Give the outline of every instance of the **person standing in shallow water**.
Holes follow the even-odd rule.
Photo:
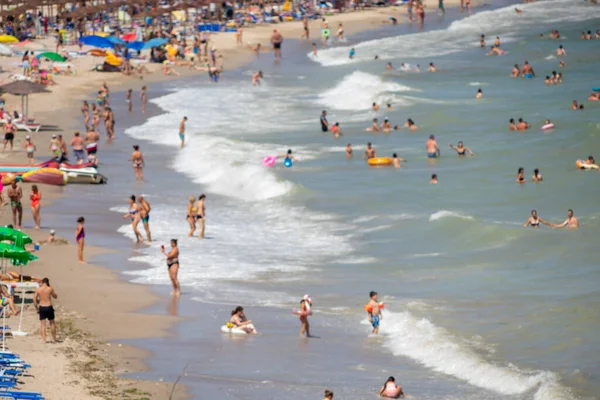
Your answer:
[[[205,239],[205,203],[206,195],[201,194],[198,199],[196,206],[196,215],[195,219],[196,219],[199,230],[198,237],[200,239]]]
[[[128,160],[133,163],[133,167],[135,175],[137,181],[143,181],[144,179],[143,174],[144,158],[142,153],[138,145],[133,146],[134,151],[133,151],[130,159]]]
[[[152,241],[151,237],[151,233],[149,223],[151,207],[147,200],[141,194],[138,198],[140,213],[141,221],[144,227],[145,231],[147,235],[148,242]]]
[[[164,245],[160,247],[162,252],[166,257],[166,261],[168,269],[168,273],[173,287],[173,292],[170,293],[175,296],[180,296],[181,294],[180,285],[178,280],[179,260],[179,251],[176,239],[171,239],[170,244],[172,249],[167,253]]]
[[[83,257],[84,250],[85,234],[84,226],[85,220],[83,216],[78,218],[77,223],[78,223],[75,235],[76,235],[76,242],[78,246],[78,261],[83,264],[85,264]]]
[[[183,148],[185,144],[185,124],[187,121],[187,117],[183,117],[182,121],[180,122],[179,129],[179,136],[181,143],[181,148]]]

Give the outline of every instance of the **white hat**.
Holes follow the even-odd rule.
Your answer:
[[[53,133],[52,138],[57,138],[57,136],[58,135],[54,134]]]
[[[50,231],[50,235],[55,235],[55,230],[53,229],[51,230]]]
[[[31,136],[28,135],[24,138],[27,140],[31,139]]]

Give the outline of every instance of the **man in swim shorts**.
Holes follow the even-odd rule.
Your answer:
[[[283,37],[280,32],[276,29],[274,29],[271,38],[271,43],[273,44],[274,52],[275,59],[280,59],[282,58],[281,47],[283,41]]]
[[[185,124],[187,120],[187,117],[184,116],[182,121],[180,122],[179,129],[179,137],[181,141],[181,148],[185,147],[184,146],[185,140]]]
[[[369,159],[377,157],[376,156],[376,152],[374,148],[372,146],[371,142],[368,142],[367,145],[363,158]]]
[[[48,320],[50,324],[52,337],[52,343],[56,343],[56,332],[55,315],[52,303],[52,298],[56,299],[57,295],[52,287],[50,286],[48,278],[42,278],[42,285],[36,289],[33,299],[34,306],[39,314],[41,337],[44,344],[46,343],[46,320]]]
[[[371,299],[367,305],[367,309],[369,321],[373,327],[373,334],[378,334],[380,322],[383,318],[380,311],[380,306],[377,300],[378,296],[377,292],[371,291],[369,295]]]
[[[85,144],[83,138],[80,137],[80,132],[76,131],[72,140],[71,143],[73,150],[77,163],[78,164],[84,163],[83,162],[85,158],[84,146]]]
[[[329,127],[327,119],[327,114],[326,110],[323,110],[320,119],[321,127],[323,132],[327,132],[329,131]]]
[[[148,238],[148,242],[151,242],[151,234],[149,224],[149,218],[150,218],[149,214],[151,210],[151,206],[150,205],[143,195],[139,195],[138,198],[140,215],[142,223]]]
[[[13,180],[8,190],[8,196],[10,200],[13,218],[13,223],[16,229],[21,229],[22,217],[22,212],[23,212],[21,200],[22,198],[22,189],[17,186],[16,180]]]
[[[88,156],[92,154],[96,154],[97,153],[98,143],[100,139],[100,136],[98,132],[92,130],[87,132],[84,138],[86,144],[86,148]]]
[[[429,158],[435,158],[440,157],[441,154],[440,149],[435,139],[434,135],[430,135],[428,141],[426,142],[427,154]]]

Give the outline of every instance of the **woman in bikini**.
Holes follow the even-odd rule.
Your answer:
[[[179,255],[179,251],[176,239],[171,239],[170,244],[172,249],[167,253],[164,246],[161,246],[161,251],[166,257],[166,261],[168,269],[169,276],[172,283],[173,289],[172,295],[179,296],[181,295],[180,285],[178,279],[179,261],[178,259]]]
[[[139,149],[138,145],[133,146],[134,151],[133,151],[130,159],[128,160],[133,163],[133,167],[135,175],[137,181],[144,181],[143,175],[143,171],[144,161],[143,155]]]
[[[76,241],[78,245],[78,259],[80,263],[85,264],[85,262],[83,259],[83,255],[85,238],[85,234],[84,225],[85,221],[84,217],[79,217],[77,220],[78,223],[76,231]]]
[[[534,228],[539,228],[541,223],[550,226],[552,225],[550,224],[538,216],[536,210],[531,210],[531,215],[524,225],[524,227],[526,227],[530,226]]]
[[[196,199],[195,196],[191,196],[190,195],[189,200],[187,207],[187,212],[186,217],[190,227],[190,231],[188,235],[188,237],[192,237],[196,229],[196,220],[195,216],[197,215],[197,208],[195,207],[195,203]]]
[[[526,180],[524,177],[524,168],[520,167],[518,170],[518,175],[516,180],[518,184],[519,183],[522,184],[526,182]]]
[[[99,132],[100,118],[100,111],[96,104],[92,104],[92,116],[93,114],[92,121],[93,129],[94,131]]]
[[[138,226],[141,219],[140,216],[140,206],[136,203],[136,199],[135,195],[132,195],[129,200],[129,209],[128,213],[123,216],[124,219],[131,219],[131,223],[133,231],[136,237],[136,241],[139,243],[144,241],[143,238],[138,229]]]
[[[454,150],[456,151],[459,156],[466,156],[468,151],[469,155],[473,156],[473,152],[468,148],[464,147],[463,142],[461,141],[459,141],[456,147],[451,144],[449,144],[449,147]]]
[[[30,198],[33,217],[35,224],[35,229],[40,230],[40,202],[42,198],[42,194],[38,189],[37,185],[32,185]]]
[[[238,328],[243,330],[249,334],[256,334],[257,332],[254,325],[250,319],[249,321],[245,315],[244,310],[242,306],[238,306],[231,312],[232,318],[231,316],[230,322]]]

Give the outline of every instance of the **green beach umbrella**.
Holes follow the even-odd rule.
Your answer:
[[[0,241],[9,241],[13,242],[15,246],[23,248],[27,244],[33,243],[32,238],[27,235],[17,230],[11,228],[5,227],[0,227]]]
[[[30,261],[38,260],[38,257],[23,249],[11,244],[4,243],[0,243],[0,257],[6,259],[10,260],[11,263],[16,266],[22,266],[27,265]]]
[[[40,59],[41,58],[45,58],[49,59],[53,61],[62,62],[66,61],[66,58],[65,58],[59,54],[54,52],[45,52],[36,56],[36,58]]]

